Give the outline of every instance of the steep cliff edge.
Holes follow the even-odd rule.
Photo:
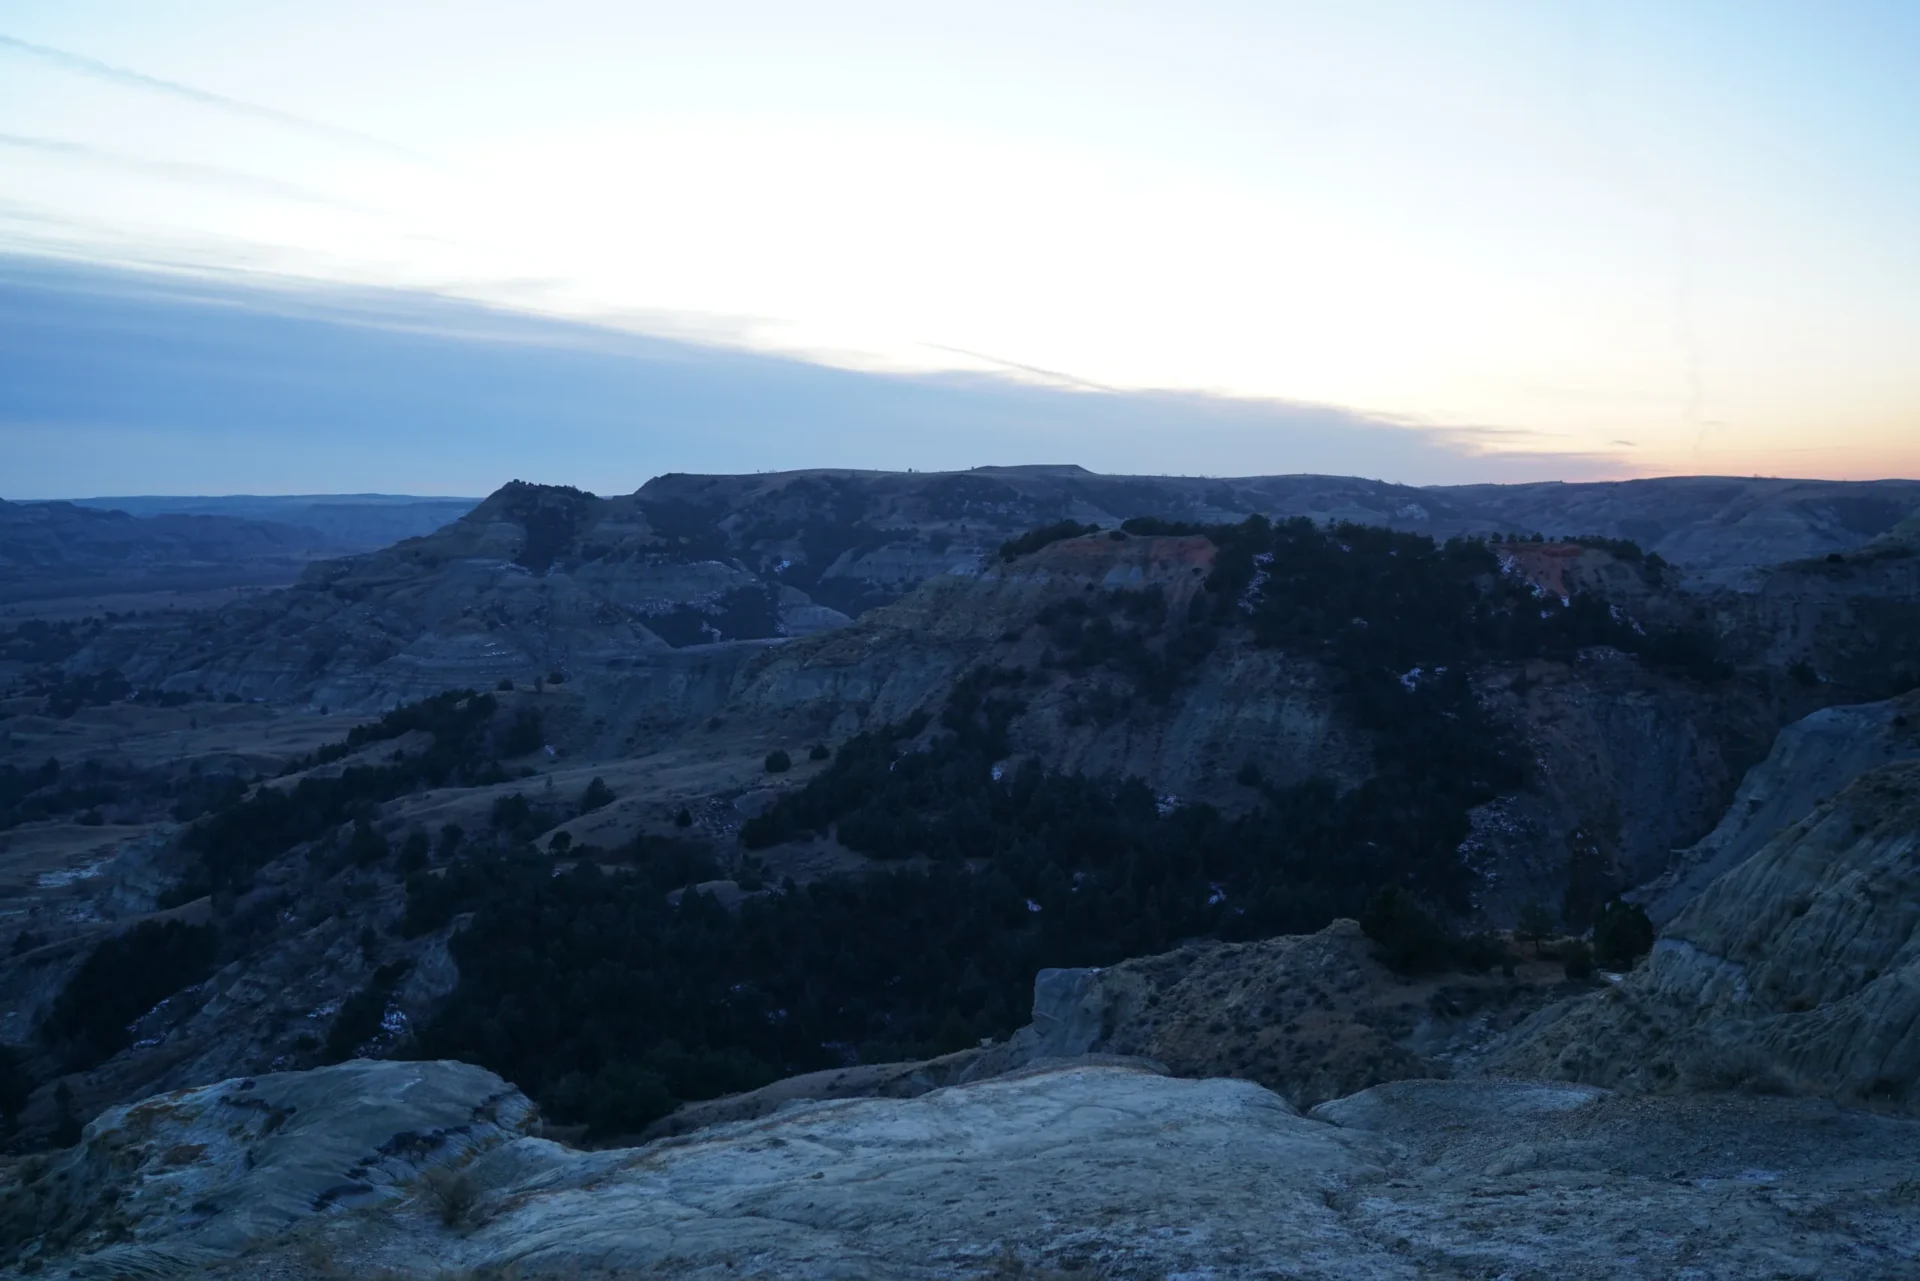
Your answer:
[[[1490,1070],[1657,1089],[1688,1083],[1734,1085],[1822,1095],[1911,1112],[1920,1106],[1920,811],[1920,762],[1906,761],[1871,770],[1711,885],[1672,919],[1647,962],[1614,989],[1541,1013],[1488,1060]]]

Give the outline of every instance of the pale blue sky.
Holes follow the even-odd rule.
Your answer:
[[[888,374],[1046,370],[1106,393],[1159,389],[1336,408],[1332,419],[1448,430],[1401,454],[1354,427],[1351,470],[1419,482],[1478,449],[1539,454],[1493,467],[1864,475],[1920,473],[1920,19],[1915,3],[907,4],[334,3],[316,6],[15,1],[1,7],[0,252],[218,275],[230,283],[374,285]],[[713,471],[753,466],[756,451],[794,452],[792,434],[669,448],[643,406],[597,403],[574,420],[606,424],[643,473],[656,453]],[[1288,470],[1283,437],[1254,437],[1258,468],[1184,467],[1177,438],[1135,425],[1125,448],[1064,410],[1049,459],[1121,454],[1144,470]],[[896,466],[970,453],[965,410],[886,441]],[[0,433],[43,450],[77,414],[42,402],[30,424],[0,395]],[[827,413],[799,445],[836,462],[869,446]]]

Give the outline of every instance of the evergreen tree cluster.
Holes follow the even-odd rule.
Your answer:
[[[354,748],[424,729],[433,739],[423,751],[378,765],[355,765],[331,777],[306,776],[291,788],[262,786],[243,800],[197,821],[183,839],[184,848],[196,857],[198,871],[172,895],[180,901],[209,891],[244,891],[258,867],[301,842],[313,840],[354,819],[368,819],[372,807],[416,790],[454,785],[477,786],[508,780],[496,757],[528,735],[525,718],[533,715],[531,737],[539,738],[537,714],[522,708],[502,731],[494,726],[499,706],[492,695],[452,691],[395,710],[371,726],[357,727],[340,746],[317,753],[319,759],[338,759]],[[367,837],[358,837],[354,860],[367,861]]]

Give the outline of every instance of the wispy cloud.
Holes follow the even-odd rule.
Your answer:
[[[93,58],[0,34],[0,48],[33,57],[75,73],[178,98],[342,143],[377,149],[392,155],[416,161],[424,159],[419,153],[380,138],[271,107],[246,101],[99,61]]]
[[[965,348],[927,343],[929,349],[965,356],[1016,373],[1035,376],[1046,383],[1063,385],[1092,391],[1113,392],[1115,388],[1069,374],[1009,360]]]
[[[537,474],[605,492],[626,489],[661,471],[719,472],[830,466],[942,470],[992,463],[1077,462],[1106,473],[1373,475],[1407,484],[1616,477],[1629,470],[1617,459],[1567,453],[1488,450],[1486,438],[1405,426],[1349,409],[1177,392],[1100,391],[996,373],[880,374],[481,306],[428,294],[216,275],[128,271],[0,254],[0,457],[22,460],[4,476],[14,495],[98,492],[360,490],[376,483],[413,492],[486,492],[507,476]]]
[[[216,186],[233,191],[364,213],[371,210],[306,188],[238,170],[191,162],[154,160],[64,140],[0,133],[0,145],[78,161],[153,175],[175,181]]]

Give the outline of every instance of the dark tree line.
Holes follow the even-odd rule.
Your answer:
[[[417,754],[378,765],[354,765],[331,777],[305,777],[292,787],[260,787],[245,799],[197,821],[183,839],[184,848],[196,858],[196,871],[172,895],[180,901],[211,891],[244,891],[257,868],[298,844],[318,838],[355,819],[367,817],[374,806],[414,791],[451,785],[476,786],[507,781],[497,756],[519,754],[538,746],[541,732],[537,713],[521,708],[504,726],[495,724],[499,707],[493,696],[464,690],[445,693],[398,709],[370,726],[356,727],[343,743],[316,753],[316,763],[339,759],[353,749],[422,729],[432,735],[432,743]]]

